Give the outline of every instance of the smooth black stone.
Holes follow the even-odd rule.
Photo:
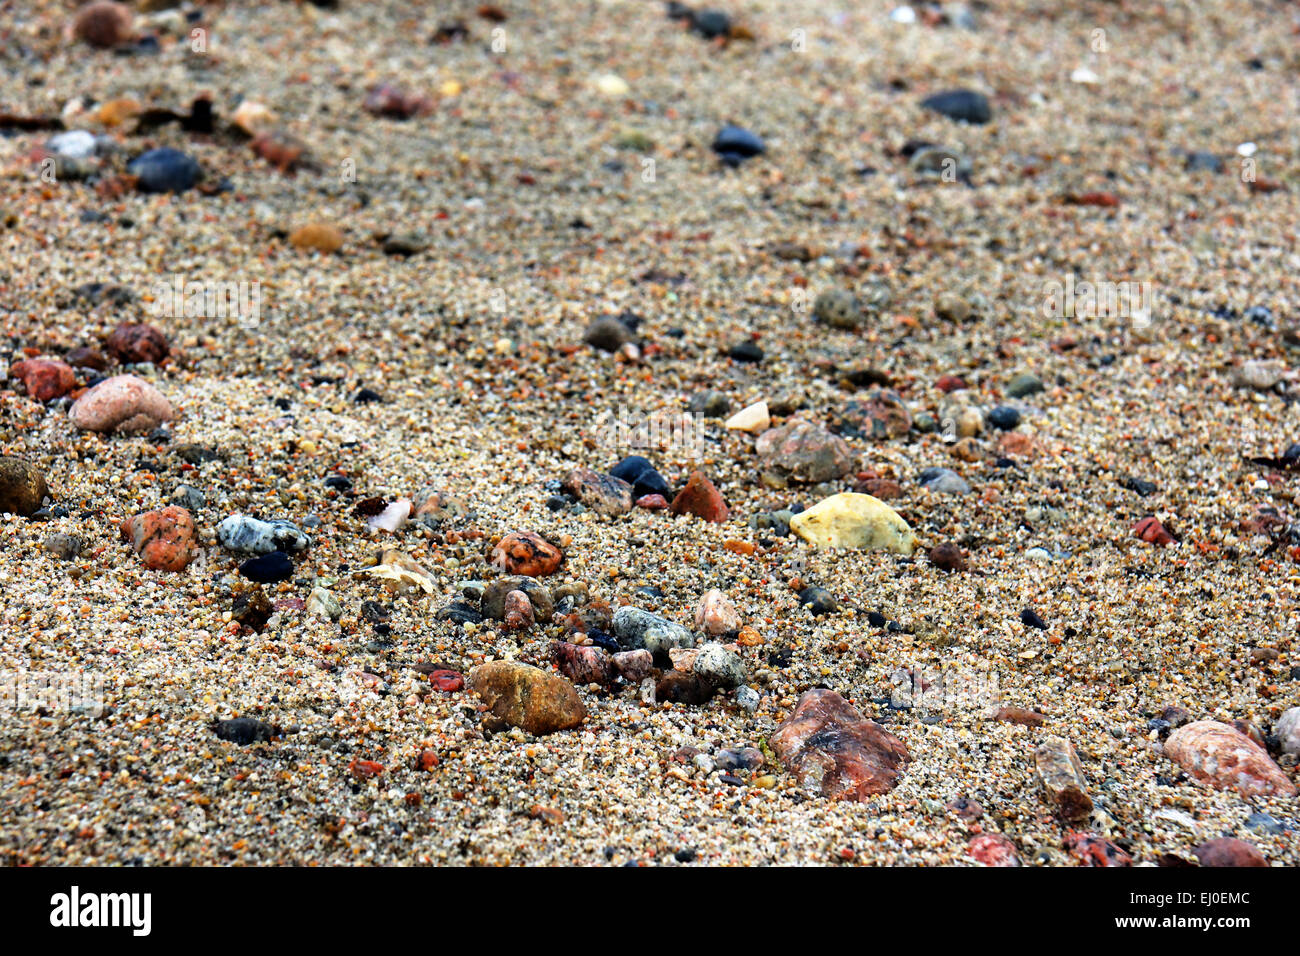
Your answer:
[[[1041,617],[1037,612],[1030,608],[1025,608],[1020,615],[1020,620],[1027,626],[1033,627],[1042,630],[1046,630],[1050,627]]]
[[[1157,491],[1158,487],[1155,483],[1139,478],[1127,477],[1121,483],[1123,487],[1134,492],[1143,497],[1149,496]]]
[[[808,587],[799,593],[799,601],[801,605],[809,607],[815,616],[821,616],[827,614],[834,613],[839,610],[839,606],[833,594],[825,589],[818,587]]]
[[[730,34],[732,26],[731,17],[723,11],[712,9],[702,9],[694,11],[690,14],[691,27],[693,31],[708,39],[712,39]]]
[[[203,171],[197,161],[181,151],[167,147],[146,151],[127,165],[127,171],[138,177],[137,187],[142,191],[152,193],[172,192],[177,193],[184,192],[196,186],[203,178]]]
[[[250,580],[260,583],[273,583],[285,580],[291,577],[294,571],[294,566],[288,555],[280,550],[262,556],[250,559],[242,563],[239,568],[239,573]]]
[[[1016,409],[1010,406],[997,406],[988,413],[988,422],[1001,430],[1010,430],[1017,427],[1021,419],[1021,413]]]
[[[482,617],[479,611],[468,604],[460,601],[452,601],[451,603],[437,612],[436,619],[441,620],[450,620],[457,624],[476,623],[481,623]]]
[[[733,346],[728,353],[729,357],[735,361],[747,363],[760,363],[764,357],[764,352],[757,344],[751,341],[746,341]]]
[[[340,491],[348,491],[352,489],[353,485],[352,481],[344,476],[338,475],[330,475],[324,479],[324,485],[328,488]]]
[[[951,90],[932,95],[921,102],[922,106],[958,121],[980,124],[988,123],[993,116],[990,105],[985,95],[969,90]]]
[[[727,125],[720,130],[712,145],[712,149],[726,160],[729,156],[741,159],[748,159],[766,152],[766,146],[760,137],[748,130],[732,125]]]

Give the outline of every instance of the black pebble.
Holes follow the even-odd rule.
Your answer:
[[[932,95],[923,100],[920,105],[955,120],[977,124],[990,122],[992,115],[990,104],[984,95],[970,90],[951,90]]]
[[[328,488],[340,491],[348,491],[352,489],[353,485],[350,479],[340,475],[330,475],[324,479],[324,485]]]
[[[278,733],[278,729],[271,725],[262,721],[250,718],[237,718],[213,721],[212,728],[219,738],[243,746],[258,742],[268,742]]]
[[[145,152],[127,164],[127,171],[138,177],[137,188],[146,193],[184,192],[194,187],[203,177],[202,169],[196,160],[181,151],[171,148],[161,148]]]
[[[291,577],[294,571],[293,563],[285,552],[276,551],[265,555],[245,561],[239,566],[239,573],[250,580],[260,583],[272,583],[286,580]]]
[[[799,600],[801,605],[809,607],[815,616],[820,616],[838,611],[839,605],[832,593],[823,588],[817,587],[808,587],[799,593]]]
[[[755,342],[747,340],[732,347],[728,353],[729,357],[735,361],[747,363],[761,363],[765,355],[763,351]]]
[[[353,399],[354,403],[362,404],[378,402],[382,401],[382,396],[373,390],[368,388],[361,388],[355,395]]]
[[[1017,427],[1021,419],[1021,414],[1016,408],[1009,406],[998,406],[989,411],[988,418],[989,423],[1002,430],[1010,430]]]
[[[1122,486],[1129,490],[1133,491],[1143,497],[1149,496],[1157,491],[1158,487],[1155,483],[1138,478],[1128,477],[1121,482]]]
[[[675,858],[678,862],[685,863],[693,862],[697,857],[697,851],[693,848],[687,848],[675,852]]]
[[[1027,626],[1033,627],[1042,630],[1046,630],[1050,627],[1041,617],[1037,612],[1030,608],[1025,608],[1020,615],[1020,620]]]

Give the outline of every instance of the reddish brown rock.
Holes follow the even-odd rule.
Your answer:
[[[1041,743],[1035,753],[1037,771],[1043,786],[1046,798],[1060,818],[1069,821],[1088,819],[1092,811],[1093,805],[1077,755],[1071,743],[1063,738],[1051,737]]]
[[[275,166],[283,173],[288,173],[307,161],[307,147],[296,138],[279,130],[268,130],[259,133],[250,142],[250,147],[255,154]]]
[[[605,684],[612,680],[614,675],[613,663],[608,652],[599,647],[574,644],[562,641],[557,641],[552,644],[551,653],[552,659],[562,674],[578,685],[595,684]]]
[[[1131,867],[1133,862],[1131,856],[1114,843],[1095,834],[1082,832],[1071,832],[1066,836],[1065,845],[1071,855],[1080,861],[1081,865],[1089,867]]]
[[[87,347],[77,347],[68,352],[66,357],[68,364],[76,368],[89,368],[98,371],[105,371],[108,367],[107,361],[103,355],[97,348]]]
[[[661,494],[653,493],[638,498],[635,503],[636,506],[647,510],[662,510],[668,508],[669,503]]]
[[[891,789],[910,758],[906,745],[874,722],[864,720],[855,707],[834,691],[816,688],[799,697],[795,710],[777,729],[769,740],[770,746],[786,767],[793,772],[804,786],[817,788],[827,798],[862,801]]]
[[[164,334],[155,326],[144,323],[126,323],[116,327],[105,342],[105,347],[111,357],[121,364],[162,363],[170,354],[170,344]]]
[[[563,558],[562,551],[534,532],[511,532],[503,537],[489,553],[489,562],[505,574],[539,577],[555,574]]]
[[[180,571],[186,568],[197,551],[195,525],[189,510],[176,506],[170,506],[160,510],[147,512],[132,517],[121,523],[122,538],[131,542],[133,548],[141,557],[145,566],[151,570]]]
[[[1165,754],[1184,769],[1191,777],[1204,785],[1221,790],[1234,789],[1244,797],[1270,795],[1289,797],[1297,795],[1297,789],[1262,747],[1234,728],[1224,723],[1203,720],[1187,724],[1172,732],[1164,745]]]
[[[81,429],[103,433],[117,431],[125,432],[149,430],[175,417],[171,405],[159,391],[143,379],[130,375],[119,375],[105,380],[83,394],[71,407],[69,415],[74,425]]]
[[[1003,835],[990,833],[973,836],[968,844],[968,853],[978,862],[991,867],[1019,867],[1021,863],[1016,846],[1010,839]]]
[[[572,684],[562,677],[522,663],[506,661],[494,661],[476,667],[469,672],[469,687],[482,698],[485,706],[484,725],[488,730],[501,730],[508,726],[518,727],[532,734],[541,735],[576,727],[585,719],[586,711]]]
[[[718,689],[716,684],[695,673],[681,670],[670,670],[661,675],[655,686],[655,700],[697,706],[706,703],[714,696]]]
[[[28,396],[38,402],[46,402],[63,396],[77,387],[76,377],[71,367],[63,362],[45,359],[28,359],[13,364],[9,370],[9,376],[22,382]]]
[[[968,565],[965,554],[960,547],[952,543],[943,543],[932,548],[928,553],[928,559],[931,565],[948,572],[965,571]]]
[[[129,8],[123,4],[109,0],[97,0],[78,9],[71,24],[71,32],[74,38],[97,48],[106,49],[129,42],[133,35],[133,16]]]
[[[854,469],[854,457],[849,447],[842,439],[810,422],[795,420],[785,425],[762,432],[756,442],[756,452],[763,466],[791,479],[815,483],[841,477]]]
[[[418,115],[424,115],[432,111],[433,105],[429,99],[413,94],[409,94],[397,87],[387,84],[380,84],[370,88],[363,102],[363,107],[367,112],[388,118],[405,119]]]
[[[11,456],[0,456],[0,512],[28,517],[40,509],[49,492],[45,476],[36,466],[22,459]]]
[[[943,375],[935,382],[935,387],[946,394],[960,390],[965,390],[969,387],[965,380],[959,376],[951,375]]]
[[[562,489],[570,494],[586,507],[598,513],[613,516],[625,514],[631,510],[633,505],[633,486],[622,479],[585,468],[576,468],[566,474],[561,481]]]
[[[1136,537],[1148,543],[1160,546],[1172,544],[1177,540],[1168,532],[1160,521],[1153,516],[1149,516],[1137,522],[1133,529]]]
[[[1001,706],[994,712],[993,717],[994,721],[1014,723],[1030,727],[1040,727],[1045,723],[1046,719],[1045,715],[1029,709],[1012,706]]]
[[[1255,846],[1237,839],[1224,837],[1210,840],[1195,847],[1192,851],[1203,867],[1269,867],[1267,860]]]
[[[653,655],[643,648],[629,651],[622,651],[612,655],[612,662],[619,675],[631,683],[638,683],[651,675],[653,668]]]
[[[691,514],[710,522],[725,522],[729,516],[729,511],[719,492],[712,482],[699,471],[692,471],[687,483],[675,497],[670,507],[671,514]]]
[[[534,622],[533,608],[529,599],[525,592],[518,590],[510,590],[505,597],[503,607],[503,620],[506,628],[512,630],[523,630],[533,626]]]
[[[869,494],[881,500],[894,500],[903,496],[904,492],[900,484],[896,480],[885,478],[871,478],[858,483],[857,490],[861,493]]]

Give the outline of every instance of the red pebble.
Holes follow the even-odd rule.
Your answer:
[[[443,692],[450,693],[460,691],[464,685],[463,677],[460,673],[447,669],[441,669],[431,672],[428,676],[428,680],[434,687]]]
[[[1161,546],[1172,544],[1175,540],[1164,527],[1160,521],[1151,515],[1139,521],[1134,527],[1134,533],[1140,539],[1148,543]]]
[[[1132,865],[1132,858],[1114,843],[1091,833],[1070,832],[1065,839],[1065,845],[1072,855],[1085,866],[1096,867],[1128,867]]]
[[[960,390],[964,390],[969,387],[965,380],[957,376],[949,375],[945,375],[936,380],[935,387],[946,393]]]
[[[655,493],[645,495],[639,498],[635,502],[635,506],[649,510],[661,510],[667,508],[669,505],[668,501],[660,494]]]
[[[367,779],[381,775],[384,771],[383,765],[377,762],[373,761],[355,759],[350,762],[348,769],[351,773],[359,779]]]
[[[701,471],[693,471],[690,476],[686,485],[675,497],[670,508],[673,514],[691,514],[710,522],[725,522],[729,516],[729,511],[719,491]]]
[[[430,771],[438,766],[440,762],[439,758],[435,751],[431,749],[423,749],[420,754],[418,760],[419,769],[426,771]]]
[[[1000,834],[987,833],[975,836],[969,841],[968,852],[978,862],[991,867],[1017,867],[1021,865],[1015,844],[1008,838]]]
[[[13,364],[9,369],[9,377],[22,381],[29,397],[39,402],[47,402],[67,394],[77,387],[76,377],[71,367],[60,361],[44,359],[27,359]]]

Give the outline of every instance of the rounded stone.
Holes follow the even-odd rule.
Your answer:
[[[22,459],[11,456],[2,456],[0,460],[0,512],[29,517],[41,508],[45,498],[49,496],[49,489],[44,474],[34,465]]]

